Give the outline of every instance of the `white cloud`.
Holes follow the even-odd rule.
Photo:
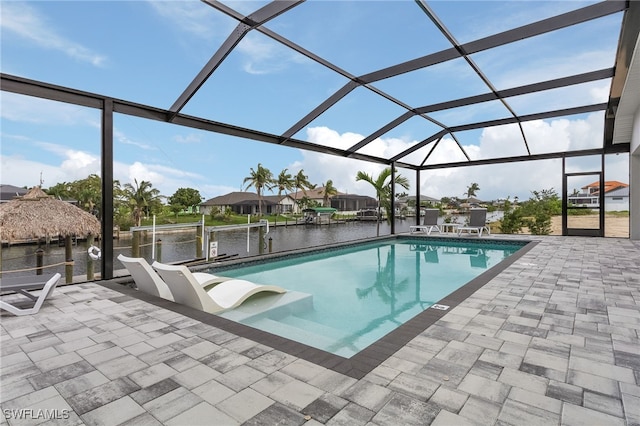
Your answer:
[[[512,124],[508,125],[492,127],[483,129],[481,136],[482,147],[474,146],[477,157],[471,157],[474,159],[515,156],[527,154],[525,145],[519,128],[517,124]]]
[[[341,149],[347,149],[354,145],[364,138],[363,136],[355,133],[347,132],[341,135],[336,131],[324,126],[323,126],[308,128],[307,131],[307,136],[309,141],[318,145]]]
[[[176,142],[184,144],[200,143],[203,137],[199,134],[195,134],[191,133],[193,134],[181,135],[177,135],[173,138]]]
[[[226,185],[214,185],[206,184],[198,188],[201,194],[206,200],[217,196],[227,194],[231,192],[235,192],[241,190],[237,187],[234,187]]]
[[[29,188],[40,184],[40,176],[41,172],[44,181],[43,186],[45,187],[52,186],[59,182],[69,181],[64,171],[58,166],[44,164],[36,161],[29,160],[19,156],[10,156],[0,155],[0,170],[1,168],[0,181],[4,184],[9,184],[21,187],[25,186]]]
[[[35,142],[35,145],[43,151],[46,151],[61,159],[58,170],[55,174],[57,176],[64,176],[64,179],[51,184],[66,181],[68,182],[85,178],[91,174],[100,174],[100,157],[97,155],[67,147],[62,145],[44,142]],[[32,176],[39,168],[25,171]],[[50,166],[41,165],[40,169],[45,168]]]
[[[256,75],[277,73],[289,67],[290,63],[302,63],[308,60],[294,51],[286,48],[282,45],[273,41],[260,33],[250,32],[242,40],[237,47],[237,51],[244,55],[243,64],[243,68],[245,72]]]
[[[127,178],[123,183],[138,181],[136,182],[146,181],[151,182],[157,186],[163,184],[165,180],[164,176],[156,171],[152,170],[145,164],[139,162],[135,162],[128,166],[128,173]]]
[[[492,199],[509,196],[527,200],[533,190],[554,188],[559,194],[561,190],[561,160],[546,160],[542,161],[509,163],[489,166],[463,167],[421,171],[421,194],[438,198],[445,196],[462,196],[471,183],[478,183],[481,189],[478,193],[479,198]],[[593,141],[602,141],[602,116],[596,113],[578,120],[561,119],[526,123],[525,131],[532,146],[537,147],[531,153],[548,152],[559,152],[593,147]],[[331,178],[339,191],[374,196],[369,184],[354,181],[357,171],[363,171],[376,177],[386,166],[306,151],[302,151],[303,160],[291,166],[291,170],[303,169],[313,182],[319,184]],[[518,126],[503,126],[484,129],[477,144],[464,146],[471,158],[490,158],[524,154],[524,147]],[[341,134],[325,127],[307,129],[308,138],[312,142],[334,147],[347,147],[362,139],[361,135],[350,133]],[[451,138],[444,138],[430,158],[429,163],[443,163],[464,160],[459,148]],[[388,151],[397,151],[399,144],[411,145],[416,142],[406,142],[395,139],[380,138],[372,143],[371,153],[383,154]],[[411,183],[410,193],[415,193],[415,171],[400,169],[399,173],[408,178]],[[420,156],[424,155],[427,151],[420,150]],[[607,179],[618,179],[607,174]],[[624,176],[618,180],[626,182]]]
[[[35,8],[23,2],[3,1],[2,4],[1,24],[3,30],[9,31],[18,36],[28,40],[41,47],[47,49],[60,51],[74,59],[90,63],[95,66],[99,67],[104,65],[107,59],[105,56],[95,52],[88,48],[74,41],[68,39],[58,32],[59,30],[51,26],[47,19],[40,14]]]
[[[222,37],[226,37],[229,32],[234,25],[232,23],[225,25],[223,20],[216,18],[221,15],[214,12],[213,8],[209,7],[201,2],[197,1],[164,1],[148,0],[148,4],[161,16],[172,23],[182,31],[196,36],[202,39],[210,41],[215,38]]]
[[[603,84],[598,87],[594,87],[589,90],[589,94],[592,99],[594,103],[603,103],[608,101],[611,83],[608,79],[606,84]]]
[[[62,162],[60,167],[67,175],[75,177],[71,180],[85,179],[84,178],[92,174],[100,174],[100,158],[85,152],[74,150],[68,150],[66,153],[67,159]]]
[[[83,179],[92,174],[101,175],[101,160],[98,155],[56,144],[41,142],[35,142],[40,149],[51,153],[49,164],[27,159],[22,156],[0,156],[0,162],[2,166],[2,173],[0,179],[3,183],[30,187],[38,184],[42,173],[45,188],[63,182],[69,182]],[[201,174],[155,164],[147,164],[137,161],[130,163],[114,161],[114,178],[122,183],[133,183],[135,178],[139,182],[143,180],[152,182],[154,188],[159,189],[162,195],[172,195],[178,187],[198,187],[198,183],[207,181]]]
[[[227,18],[202,2],[190,1],[167,1],[147,0],[155,12],[171,23],[181,31],[195,36],[208,42],[215,41],[214,46],[221,40],[227,38],[239,23],[233,19]],[[242,66],[244,71],[250,74],[258,75],[276,73],[288,67],[290,63],[305,62],[306,58],[260,34],[250,30],[233,51],[242,55]],[[248,13],[252,12],[247,7],[246,1],[228,5]]]
[[[123,144],[130,145],[137,147],[144,150],[156,150],[156,147],[147,143],[135,141],[129,138],[125,133],[118,130],[119,129],[114,129],[114,139]]]
[[[15,122],[21,122],[33,124],[52,124],[60,126],[71,126],[80,123],[95,123],[97,117],[99,117],[99,111],[70,104],[6,92],[2,92],[0,116],[4,119]]]
[[[158,189],[162,195],[169,196],[173,194],[178,188],[185,187],[200,188],[200,182],[206,181],[202,175],[178,169],[155,164],[148,164],[137,161],[131,164],[120,162],[114,165],[114,177],[122,183],[133,183],[135,179],[140,183],[142,180],[151,182],[154,188]]]

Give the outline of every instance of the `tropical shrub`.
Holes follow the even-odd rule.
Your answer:
[[[523,220],[520,208],[514,208],[513,204],[508,198],[504,204],[504,214],[502,219],[500,223],[500,229],[502,233],[507,234],[512,234],[521,232],[523,225]]]
[[[523,203],[520,208],[523,219],[523,224],[529,228],[530,232],[534,235],[549,235],[551,231],[551,216],[561,214],[561,201],[553,188],[552,189],[537,191],[532,191],[532,197]]]

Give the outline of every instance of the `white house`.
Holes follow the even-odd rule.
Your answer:
[[[604,187],[605,211],[618,211],[629,210],[629,185],[625,183],[617,181],[605,181]],[[599,182],[594,182],[581,188],[582,192],[574,194],[568,196],[568,202],[575,205],[595,208],[599,206]]]
[[[605,193],[605,211],[629,211],[629,194],[630,196],[629,186],[627,186],[618,188],[611,191]]]

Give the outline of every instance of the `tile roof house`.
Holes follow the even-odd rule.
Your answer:
[[[617,181],[604,181],[604,190],[605,194],[611,191],[621,188],[628,187],[629,185],[625,183]],[[599,185],[599,181],[597,181],[592,183],[581,188],[585,193],[592,194],[598,194]]]
[[[617,181],[605,181],[604,184],[605,211],[620,211],[629,210],[629,185],[625,183]],[[597,208],[599,205],[599,189],[600,183],[597,181],[581,187],[582,192],[569,195],[568,200],[571,204]]]
[[[294,200],[299,201],[306,197],[310,200],[316,202],[321,206],[324,204],[324,194],[325,188],[323,185],[322,187],[318,187],[311,189],[301,191],[297,191],[290,194]],[[336,196],[337,195],[342,195],[342,192],[337,192]]]

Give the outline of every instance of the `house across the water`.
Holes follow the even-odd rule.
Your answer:
[[[258,214],[259,210],[260,197],[256,193],[248,192],[232,192],[225,195],[212,198],[200,204],[200,212],[203,214],[209,214],[215,209],[222,211],[229,209],[237,214]],[[262,197],[262,214],[295,213],[297,209],[297,205],[294,199],[288,195],[266,195]]]
[[[354,211],[367,208],[374,208],[377,204],[377,200],[373,197],[339,193],[324,200],[325,187],[281,195],[262,195],[262,213],[266,215],[277,214],[297,214],[302,212],[304,207],[319,206],[331,208],[335,211]],[[213,210],[222,212],[228,209],[237,214],[258,214],[260,198],[255,192],[236,191],[209,199],[200,204],[200,214],[210,214]]]
[[[629,185],[625,183],[617,181],[605,181],[604,187],[605,211],[622,211],[629,210]],[[568,202],[576,206],[591,207],[595,208],[599,207],[599,182],[596,181],[581,188],[581,192],[574,193],[568,196]]]

